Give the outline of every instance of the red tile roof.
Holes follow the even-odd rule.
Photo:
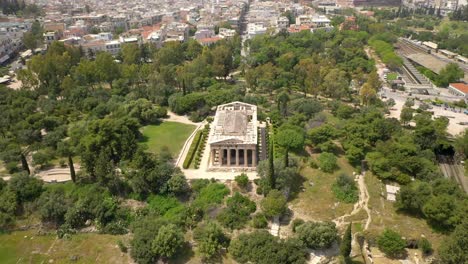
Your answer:
[[[468,84],[462,83],[450,83],[450,86],[466,94],[468,94]]]

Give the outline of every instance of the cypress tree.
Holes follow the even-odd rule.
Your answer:
[[[76,182],[76,176],[73,162],[72,157],[70,154],[68,157],[68,163],[70,171],[71,178],[74,183]]]
[[[352,240],[351,227],[352,223],[351,222],[348,226],[347,230],[346,230],[340,245],[340,253],[345,259],[346,260],[348,259],[351,252],[351,244]]]
[[[269,156],[268,154],[269,164],[268,178],[270,185],[271,189],[275,189],[276,182],[274,170],[274,150],[273,143],[274,142],[270,141],[269,148]]]
[[[22,169],[28,173],[29,176],[30,174],[30,170],[25,156],[23,155],[25,154],[21,154],[21,157]]]

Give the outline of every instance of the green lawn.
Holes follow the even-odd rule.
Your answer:
[[[127,254],[123,254],[117,246],[117,240],[128,240],[123,236],[116,236],[90,233],[73,235],[68,239],[57,239],[55,234],[41,235],[37,235],[37,230],[30,230],[26,231],[19,231],[8,234],[0,234],[0,262],[5,264],[12,263],[50,263],[51,259],[55,263],[130,263],[130,258]],[[71,256],[76,256],[77,261],[71,261]]]
[[[173,157],[177,157],[186,140],[194,130],[197,126],[175,122],[164,122],[158,125],[151,125],[143,127],[142,132],[144,138],[143,143],[147,145],[150,152],[159,153],[163,147],[167,147],[172,155]]]
[[[292,208],[298,217],[304,220],[323,221],[329,221],[352,211],[353,204],[348,204],[338,201],[335,197],[331,189],[331,188],[337,177],[341,173],[345,173],[352,176],[353,168],[349,164],[344,157],[339,157],[338,162],[340,169],[331,174],[322,172],[322,171],[307,166],[302,169],[300,173],[305,179],[303,186],[304,190],[298,194],[297,198],[291,201]],[[314,154],[315,158],[318,154]]]
[[[406,238],[419,239],[423,234],[430,241],[435,249],[439,248],[442,241],[445,237],[445,235],[434,232],[424,219],[411,216],[396,212],[393,202],[387,201],[385,198],[384,184],[380,182],[376,176],[369,172],[365,176],[365,180],[368,190],[370,198],[369,203],[369,208],[371,211],[372,221],[369,227],[368,234],[374,237],[378,236],[385,228],[390,228],[396,230]]]
[[[392,73],[388,73],[387,76],[387,81],[392,81],[397,79],[398,78],[398,74],[393,72]]]

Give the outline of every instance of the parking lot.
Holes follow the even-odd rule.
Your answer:
[[[464,122],[468,123],[468,115],[464,113],[464,109],[458,108],[452,109],[447,107],[441,106],[430,105],[431,109],[427,110],[434,113],[434,117],[439,117],[443,116],[449,118],[448,132],[452,135],[456,135],[462,132],[468,128],[468,125],[461,124]],[[390,88],[383,88],[382,94],[387,98],[382,99],[385,101],[391,98],[395,101],[395,106],[392,107],[390,111],[390,116],[394,117],[399,119],[401,111],[407,98],[413,98],[415,103],[413,107],[416,110],[422,102],[420,100],[429,99],[435,99],[435,96],[418,95],[414,95],[409,96],[409,94],[401,91],[397,91],[393,92]],[[417,97],[419,100],[416,100]]]

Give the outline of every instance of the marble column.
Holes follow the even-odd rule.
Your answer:
[[[247,149],[244,149],[244,165],[243,163],[244,167],[248,167],[248,162]]]
[[[227,166],[230,167],[231,165],[231,148],[228,148],[227,151]]]
[[[219,162],[219,166],[223,166],[224,153],[224,149],[222,148],[220,148]]]
[[[216,149],[211,149],[211,165],[214,165],[215,161],[215,159]]]
[[[256,154],[256,150],[252,150],[252,166],[255,167],[256,165],[256,157],[257,159]]]

